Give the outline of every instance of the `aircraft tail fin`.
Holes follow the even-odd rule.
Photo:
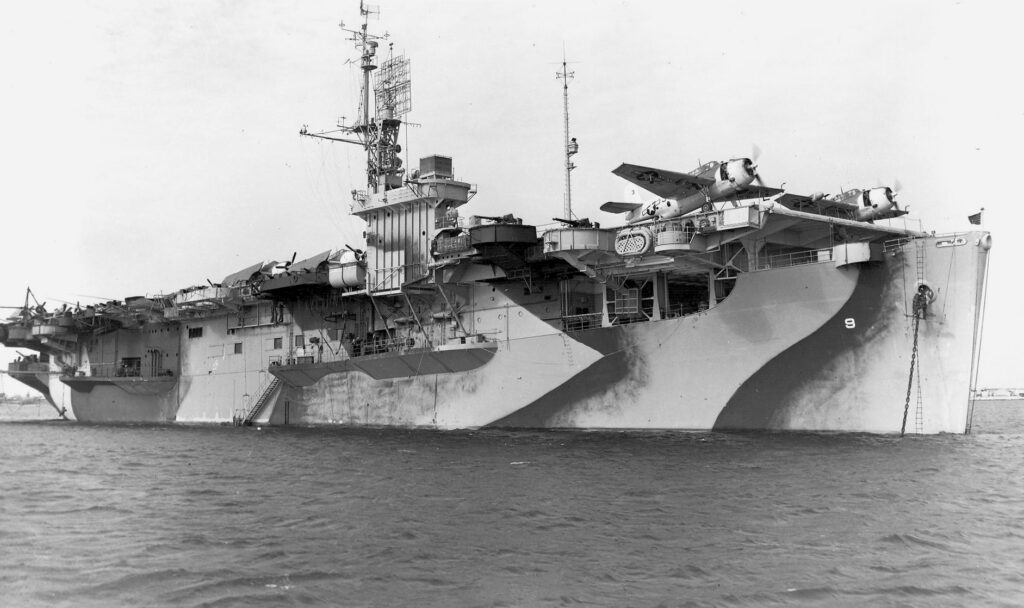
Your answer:
[[[639,205],[643,203],[644,194],[641,188],[634,184],[630,183],[625,186],[624,191],[624,196],[625,200]]]

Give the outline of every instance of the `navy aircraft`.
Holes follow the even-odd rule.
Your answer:
[[[809,210],[826,215],[871,222],[877,219],[887,219],[906,215],[907,211],[900,208],[896,200],[900,185],[895,184],[893,188],[884,186],[867,189],[853,189],[829,196],[820,193],[804,196],[785,193],[780,199],[781,204],[799,210]]]
[[[781,193],[780,189],[765,187],[757,173],[757,165],[749,158],[737,158],[732,160],[708,162],[688,174],[623,163],[613,173],[640,187],[653,193],[661,198],[645,204],[637,202],[608,202],[601,206],[601,210],[613,213],[626,213],[625,220],[630,224],[656,219],[667,219],[681,216],[716,202],[729,199],[747,193],[751,195],[769,196]]]

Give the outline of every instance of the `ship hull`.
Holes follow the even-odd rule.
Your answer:
[[[919,238],[855,264],[831,260],[740,274],[730,295],[709,310],[674,318],[565,333],[535,315],[539,309],[517,304],[515,290],[485,289],[501,331],[482,343],[318,362],[308,360],[260,369],[261,354],[207,357],[209,346],[192,346],[182,337],[182,378],[148,379],[66,378],[76,418],[88,422],[156,422],[225,423],[240,419],[239,395],[252,404],[272,375],[280,380],[251,418],[260,423],[446,429],[484,428],[631,429],[669,429],[703,431],[779,431],[961,433],[970,428],[970,389],[976,368],[978,332],[988,248],[987,235],[973,233],[949,246],[949,239]],[[216,320],[206,326],[214,340],[242,340],[241,352],[255,351],[256,344],[273,342],[278,325],[254,331],[248,342],[241,334],[215,333]],[[934,294],[920,320],[913,315],[914,294],[923,283]]]
[[[9,365],[8,374],[14,379],[39,392],[54,409],[56,415],[67,420],[72,420],[76,419],[73,412],[71,394],[69,387],[60,381],[60,366],[58,362],[52,360],[48,362],[16,362]]]
[[[299,131],[305,136],[360,145],[366,153],[365,184],[352,189],[351,216],[363,226],[363,241],[300,259],[259,260],[221,279],[176,290],[49,311],[27,290],[25,304],[0,327],[0,343],[56,355],[75,417],[86,422],[293,424],[444,429],[502,428],[913,433],[969,432],[976,386],[990,235],[982,231],[942,236],[911,230],[889,187],[805,196],[759,184],[754,160],[711,161],[688,173],[623,163],[612,173],[659,199],[648,204],[611,202],[600,207],[626,223],[610,227],[567,213],[554,224],[535,227],[513,213],[461,216],[460,211],[477,196],[477,185],[457,178],[452,156],[421,156],[418,168],[407,167],[398,142],[408,105],[408,59],[375,57],[376,44],[365,28],[355,36],[362,55],[361,120],[335,131]],[[537,190],[534,178],[510,175],[510,186]],[[371,70],[388,74],[393,87],[372,87]],[[566,163],[579,148],[566,138]],[[25,377],[46,392],[43,380]]]
[[[132,378],[121,378],[115,379],[82,377],[63,380],[70,390],[72,407],[76,420],[88,423],[163,423],[175,421],[178,408],[177,379],[156,380]]]
[[[607,353],[604,359],[548,396],[491,425],[501,427],[809,431],[891,433],[963,433],[969,426],[971,376],[976,359],[975,330],[987,252],[976,246],[952,252],[935,247],[936,239],[923,239],[881,261],[838,268],[822,263],[746,275],[738,282],[736,292],[716,309],[690,318],[592,331],[579,338]],[[934,288],[937,296],[917,325],[917,353],[914,344],[913,296],[922,281]],[[926,278],[916,279],[917,247],[923,248],[928,260]]]
[[[558,335],[560,340],[533,338],[499,343],[496,357],[478,369],[456,374],[425,374],[378,381],[357,370],[327,374],[310,386],[285,388],[267,422],[441,428],[517,428],[743,430],[896,433],[962,433],[969,427],[969,390],[976,361],[976,338],[987,253],[977,233],[971,242],[942,248],[935,238],[918,239],[873,261],[840,266],[830,261],[741,275],[733,293],[715,309],[679,318]],[[919,284],[927,284],[936,296],[915,324],[913,299]],[[289,369],[274,373],[288,382]],[[545,368],[548,377],[537,376],[537,367]]]

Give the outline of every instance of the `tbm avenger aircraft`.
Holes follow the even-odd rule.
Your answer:
[[[907,211],[899,208],[896,199],[900,186],[896,183],[894,188],[886,187],[878,187],[867,189],[851,189],[829,197],[819,192],[808,196],[785,194],[779,199],[782,204],[797,210],[806,210],[812,207],[815,212],[825,215],[870,222],[879,219],[887,219],[906,215]]]
[[[646,204],[637,202],[608,202],[601,206],[601,210],[612,213],[626,213],[625,219],[627,224],[678,217],[702,208],[709,210],[711,203],[739,197],[745,194],[766,197],[782,194],[779,199],[782,204],[800,210],[811,208],[818,213],[868,222],[905,215],[906,211],[899,209],[895,199],[898,188],[878,187],[865,190],[855,189],[831,196],[818,193],[807,196],[789,194],[780,189],[764,186],[756,170],[757,166],[750,158],[739,158],[726,161],[712,161],[687,174],[624,163],[612,173],[661,197]]]
[[[667,219],[684,215],[717,201],[725,200],[753,189],[762,197],[782,193],[780,189],[765,187],[756,171],[757,165],[750,158],[739,158],[726,161],[712,161],[689,173],[682,173],[623,163],[613,173],[640,187],[662,197],[646,204],[635,202],[608,202],[601,206],[601,210],[613,213],[626,213],[625,221],[629,224],[655,219]],[[759,185],[752,188],[754,181]]]

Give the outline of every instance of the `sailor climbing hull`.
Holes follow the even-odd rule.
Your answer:
[[[60,379],[60,373],[54,365],[47,375],[47,380],[48,390],[44,395],[54,408],[59,415],[68,420],[76,420],[77,418],[74,413],[71,389],[64,383]]]

